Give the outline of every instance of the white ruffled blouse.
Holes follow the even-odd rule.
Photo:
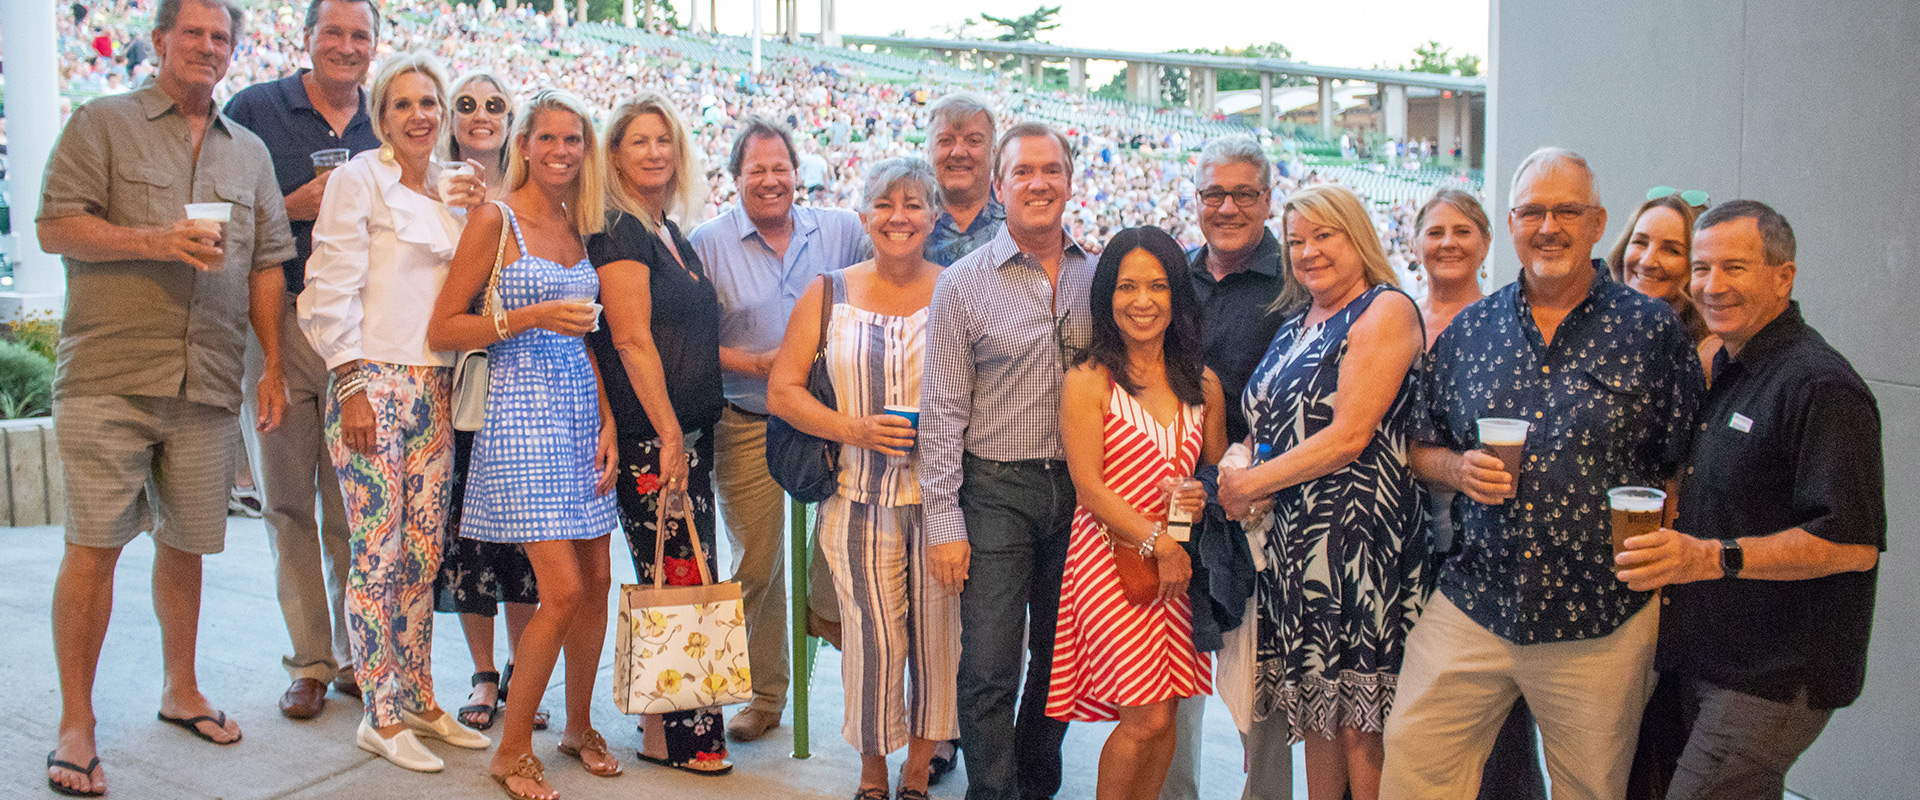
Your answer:
[[[325,190],[313,231],[313,252],[306,266],[307,284],[298,299],[298,320],[304,335],[329,368],[357,359],[416,366],[452,366],[454,353],[427,349],[426,330],[432,309],[465,224],[465,213],[403,186],[399,165],[380,160],[377,149],[359,154],[334,172]]]

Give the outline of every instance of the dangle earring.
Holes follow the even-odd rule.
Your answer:
[[[391,164],[397,159],[396,152],[391,144],[383,144],[380,148],[379,153],[379,157],[383,162]]]

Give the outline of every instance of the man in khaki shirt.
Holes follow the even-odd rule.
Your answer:
[[[53,624],[63,703],[58,745],[48,759],[49,786],[64,794],[97,795],[107,788],[96,750],[91,692],[111,609],[113,570],[122,547],[142,530],[152,530],[156,545],[152,588],[162,632],[164,675],[159,717],[217,745],[238,741],[241,730],[200,693],[194,666],[203,555],[224,549],[226,499],[234,471],[244,345],[249,316],[263,348],[277,348],[283,278],[278,265],[295,251],[267,151],[256,136],[216,113],[211,94],[228,67],[244,14],[231,0],[161,0],[152,39],[161,65],[154,81],[130,93],[102,98],[75,110],[48,164],[37,225],[43,249],[63,256],[69,284],[54,389],[54,422],[66,471],[67,545],[55,586]],[[257,426],[275,427],[287,402],[276,372],[263,379]],[[231,217],[217,232],[185,220],[187,203],[224,203]]]

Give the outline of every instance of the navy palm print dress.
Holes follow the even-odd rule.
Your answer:
[[[1423,499],[1409,467],[1407,433],[1417,360],[1368,444],[1351,464],[1321,477],[1284,488],[1273,496],[1275,525],[1266,540],[1267,568],[1256,577],[1258,641],[1254,711],[1257,720],[1286,713],[1293,742],[1309,731],[1331,739],[1340,727],[1379,733],[1391,705],[1406,638],[1425,598],[1427,543],[1421,527]],[[1377,284],[1321,323],[1307,327],[1305,310],[1284,322],[1245,390],[1244,404],[1254,442],[1267,444],[1276,458],[1330,424],[1350,327],[1377,297],[1397,289]]]

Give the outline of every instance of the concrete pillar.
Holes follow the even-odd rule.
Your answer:
[[[622,26],[629,28],[634,28],[636,24],[636,17],[633,5],[634,0],[622,0]]]
[[[1217,102],[1217,87],[1215,70],[1208,68],[1190,68],[1188,73],[1189,83],[1189,103],[1194,110],[1203,117],[1211,115]]]
[[[1262,72],[1259,77],[1260,107],[1260,125],[1271,130],[1275,123],[1276,116],[1273,99],[1273,74]]]
[[[822,34],[819,42],[825,47],[839,47],[843,44],[840,33],[837,29],[834,0],[821,0],[821,20]]]
[[[644,27],[650,32],[654,29],[655,23],[655,0],[643,0],[644,6],[643,19]]]
[[[9,141],[7,155],[9,181],[8,196],[12,231],[9,244],[14,260],[14,282],[9,291],[0,292],[0,315],[43,312],[59,313],[63,304],[66,275],[58,258],[41,251],[34,222],[40,207],[40,194],[45,167],[58,135],[61,122],[59,110],[56,4],[45,2],[0,2],[0,32],[7,55],[5,116]]]
[[[1126,98],[1129,102],[1138,103],[1145,103],[1145,67],[1138,62],[1130,61],[1125,63],[1126,89]]]
[[[585,23],[589,21],[589,0],[579,0],[577,5],[576,18],[576,23]]]
[[[761,0],[753,0],[752,9],[753,16],[751,28],[751,52],[750,73],[758,77],[762,68],[762,7]]]
[[[1032,57],[1025,55],[1020,55],[1019,60],[1020,70],[1022,79],[1031,82],[1035,71]]]
[[[1075,92],[1084,92],[1088,89],[1086,85],[1087,77],[1087,58],[1070,58],[1068,66],[1068,78],[1069,90]]]
[[[1403,85],[1381,84],[1378,87],[1381,94],[1384,122],[1384,132],[1388,138],[1398,141],[1404,141],[1407,137],[1407,88]]]
[[[506,4],[505,8],[507,13],[511,14],[517,11],[518,4],[518,0],[506,0]]]
[[[1318,115],[1322,139],[1332,141],[1335,124],[1335,105],[1332,79],[1320,77],[1317,81],[1318,97]]]
[[[788,43],[794,42],[798,37],[798,15],[797,10],[798,0],[784,0],[785,11],[784,38]]]
[[[1461,156],[1459,166],[1465,170],[1473,167],[1475,153],[1481,150],[1477,143],[1472,112],[1472,95],[1457,93],[1455,97],[1455,113],[1458,126],[1458,137],[1460,142]]]

